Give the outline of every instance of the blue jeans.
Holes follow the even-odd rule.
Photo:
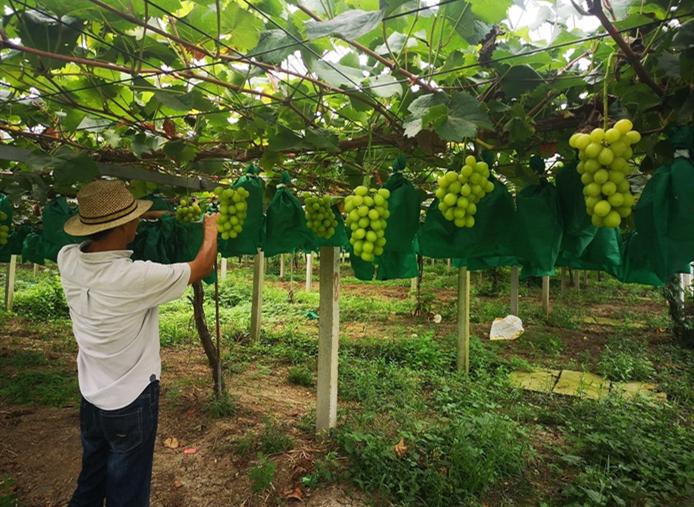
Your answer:
[[[82,468],[76,489],[68,507],[83,507],[102,506],[105,499],[108,507],[126,506],[131,507],[148,506],[154,447],[158,420],[159,381],[154,380],[129,406],[113,411],[101,410],[82,398],[80,412],[81,439],[83,448]]]

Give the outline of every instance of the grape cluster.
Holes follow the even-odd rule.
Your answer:
[[[473,227],[475,223],[474,217],[477,211],[477,202],[494,189],[494,185],[489,179],[490,173],[488,164],[482,161],[478,162],[474,156],[468,155],[465,159],[465,165],[461,168],[460,172],[450,171],[438,178],[438,187],[435,194],[439,201],[438,207],[445,219],[453,222],[458,227]]]
[[[345,199],[345,211],[347,215],[346,224],[351,229],[350,243],[353,247],[354,253],[366,262],[373,262],[376,257],[383,254],[385,243],[385,230],[387,226],[387,220],[390,214],[388,208],[388,200],[391,192],[385,188],[377,189],[364,186],[357,186],[352,194]]]
[[[632,122],[627,119],[621,119],[608,129],[597,128],[588,133],[574,133],[569,140],[570,146],[579,150],[579,161],[577,168],[584,186],[583,191],[587,212],[592,218],[593,225],[597,227],[619,227],[622,219],[630,215],[635,202],[627,177],[634,172],[634,167],[628,162],[632,155],[632,146],[640,141],[641,134],[633,128]]]
[[[4,246],[8,241],[10,230],[9,218],[6,212],[0,211],[0,246]]]
[[[200,205],[195,197],[188,198],[181,198],[176,209],[176,217],[180,222],[187,223],[195,222],[200,220],[202,212]]]
[[[217,187],[214,192],[220,202],[219,209],[220,215],[218,221],[218,229],[223,240],[234,239],[242,232],[247,213],[247,200],[249,196],[248,190],[243,187],[222,189],[222,187]]]
[[[320,197],[311,195],[307,193],[302,196],[304,200],[305,208],[305,213],[308,227],[316,233],[320,237],[327,239],[332,237],[335,233],[338,222],[331,208],[332,204],[330,196],[324,196]]]

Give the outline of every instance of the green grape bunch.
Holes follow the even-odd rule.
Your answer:
[[[7,244],[10,232],[10,228],[9,217],[6,212],[0,211],[0,246],[3,246]]]
[[[307,193],[302,195],[304,202],[304,208],[308,227],[320,237],[326,239],[332,238],[335,233],[338,223],[336,218],[332,210],[332,200],[330,196],[314,196]]]
[[[214,193],[219,201],[219,207],[218,230],[223,240],[234,239],[242,232],[246,217],[248,208],[247,201],[249,193],[245,187],[231,188],[216,187]]]
[[[587,212],[594,226],[614,228],[619,227],[622,220],[630,215],[635,202],[627,177],[635,172],[635,168],[629,161],[633,154],[631,146],[641,141],[641,134],[633,128],[632,122],[627,119],[621,119],[608,129],[597,128],[588,133],[574,133],[569,140],[569,146],[579,150],[579,161],[577,168],[584,186],[583,192]]]
[[[180,200],[175,212],[177,220],[183,223],[189,223],[201,221],[202,209],[199,203],[195,197],[187,198],[180,198]]]
[[[373,262],[375,258],[383,254],[386,242],[385,235],[387,220],[390,215],[388,204],[390,193],[389,189],[383,188],[378,189],[359,186],[354,189],[353,194],[345,198],[345,211],[347,215],[346,223],[351,232],[350,241],[355,255],[359,256],[364,262]]]
[[[438,178],[438,187],[435,194],[439,201],[438,208],[446,220],[451,221],[459,228],[472,228],[475,224],[475,215],[477,211],[477,204],[482,198],[493,190],[494,184],[489,180],[490,172],[487,162],[477,160],[473,155],[468,155],[465,159],[465,163],[459,172],[450,171]]]

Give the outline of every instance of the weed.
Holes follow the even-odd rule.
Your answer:
[[[211,417],[218,418],[222,418],[234,416],[238,413],[238,403],[237,399],[225,391],[220,397],[215,397],[207,404],[206,411]]]
[[[609,398],[601,402],[579,401],[566,407],[562,412],[563,424],[566,429],[574,463],[581,466],[582,470],[573,487],[566,488],[565,495],[569,500],[578,504],[605,505],[659,504],[663,499],[692,495],[694,480],[694,434],[684,421],[670,407],[650,405],[644,402],[626,402],[619,399]]]
[[[645,380],[654,374],[654,368],[652,362],[648,359],[643,351],[636,352],[632,350],[617,348],[606,345],[600,356],[598,364],[598,372],[605,376],[611,380],[620,381],[628,381]]]
[[[263,430],[258,437],[258,447],[261,452],[267,455],[279,454],[290,450],[294,445],[294,441],[290,436],[286,434],[286,428],[279,424],[274,419],[266,419]]]
[[[311,370],[306,366],[291,366],[288,372],[288,382],[292,384],[309,387],[313,386],[313,374]]]
[[[17,497],[15,492],[16,484],[15,480],[9,476],[0,476],[0,507],[19,507],[19,500]]]
[[[268,459],[266,456],[260,455],[258,457],[258,464],[249,470],[249,476],[251,483],[251,488],[254,493],[260,493],[270,488],[274,479],[276,471],[276,464]]]
[[[14,305],[14,310],[17,314],[31,319],[37,321],[47,321],[55,319],[63,319],[69,317],[69,312],[60,281],[58,276],[46,277],[43,282],[19,291],[15,294]]]
[[[29,370],[23,369],[12,375],[6,375],[0,376],[0,397],[13,404],[35,404],[59,407],[71,405],[79,400],[79,394],[76,374],[54,370],[42,371]]]
[[[325,484],[338,480],[341,474],[342,467],[338,459],[338,455],[335,451],[330,451],[316,460],[313,464],[314,467],[312,472],[306,475],[301,478],[302,485],[306,487],[313,488],[320,484]]]

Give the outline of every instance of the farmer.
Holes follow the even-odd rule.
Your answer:
[[[81,392],[80,425],[83,451],[82,468],[70,506],[102,506],[105,499],[108,507],[124,506],[136,507],[149,505],[150,483],[158,416],[159,380],[161,371],[158,306],[181,297],[186,287],[211,273],[217,252],[217,215],[205,216],[203,244],[192,262],[167,265],[130,259],[132,252],[126,248],[134,239],[140,218],[156,218],[162,214],[148,211],[153,202],[135,199],[122,182],[99,180],[87,184],[77,195],[79,213],[65,223],[64,229],[69,235],[87,237],[84,243],[65,246],[59,253],[57,261],[79,351],[77,358],[79,387]]]

